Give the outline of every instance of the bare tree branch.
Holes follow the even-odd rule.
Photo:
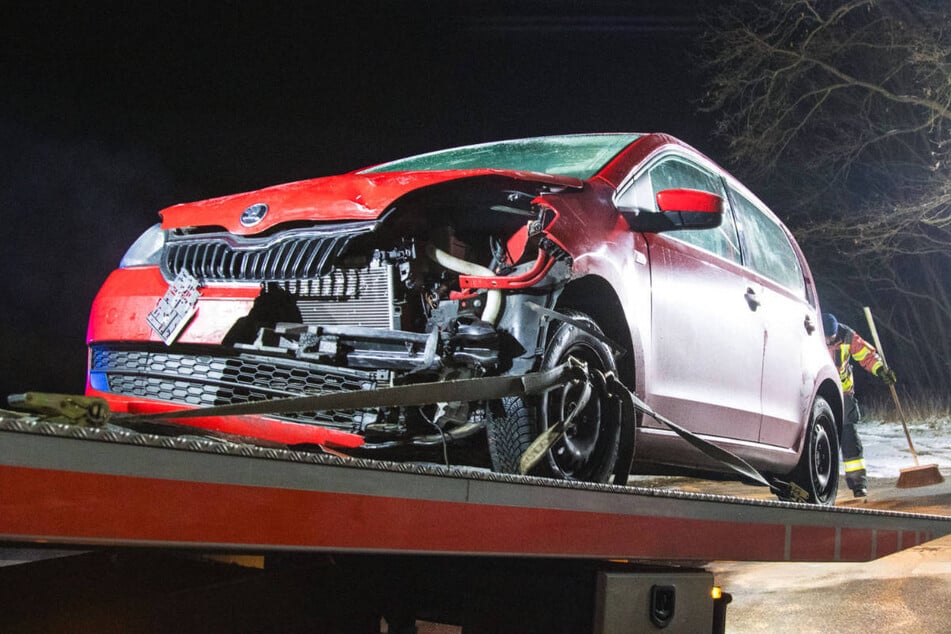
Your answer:
[[[895,322],[882,328],[903,342],[905,370],[919,385],[933,389],[951,384],[951,210],[951,9],[941,0],[921,0],[911,4],[901,0],[745,0],[720,9],[709,29],[703,63],[709,74],[707,98],[701,109],[718,114],[717,132],[725,139],[734,169],[758,187],[787,220],[808,255],[824,305],[848,312],[862,305],[877,306]],[[922,330],[916,338],[904,332],[911,323]]]

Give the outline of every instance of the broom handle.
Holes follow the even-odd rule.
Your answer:
[[[891,395],[897,411],[901,420],[904,432],[906,438],[916,466],[919,466],[918,454],[913,444],[908,428],[907,422],[897,394],[894,384],[889,384]],[[871,312],[869,307],[864,307],[864,311],[872,334],[876,349],[886,370],[888,367]]]

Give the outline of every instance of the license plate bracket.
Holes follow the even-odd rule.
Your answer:
[[[196,313],[198,300],[200,296],[200,282],[186,270],[182,270],[175,278],[165,294],[159,301],[156,306],[147,316],[147,321],[151,328],[167,345],[171,345]]]

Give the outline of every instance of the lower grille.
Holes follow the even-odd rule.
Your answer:
[[[189,350],[176,351],[131,349],[117,346],[95,345],[91,347],[90,382],[95,389],[125,396],[138,397],[198,407],[232,404],[329,392],[372,389],[378,387],[377,373],[346,369],[300,362],[290,359],[248,354],[224,355],[217,350],[212,353]],[[376,412],[363,410],[327,411],[286,414],[276,417],[297,422],[313,423],[355,431],[376,420]]]

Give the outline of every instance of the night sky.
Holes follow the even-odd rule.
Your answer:
[[[348,2],[329,11],[322,3],[194,3],[92,3],[65,10],[59,3],[36,2],[0,10],[0,189],[3,195],[0,367],[0,397],[25,390],[80,392],[84,385],[86,320],[95,292],[129,245],[169,205],[346,171],[406,155],[463,144],[546,134],[606,131],[666,131],[719,159],[710,117],[697,113],[704,80],[695,70],[696,43],[704,28],[696,12],[702,1],[474,2]]]

